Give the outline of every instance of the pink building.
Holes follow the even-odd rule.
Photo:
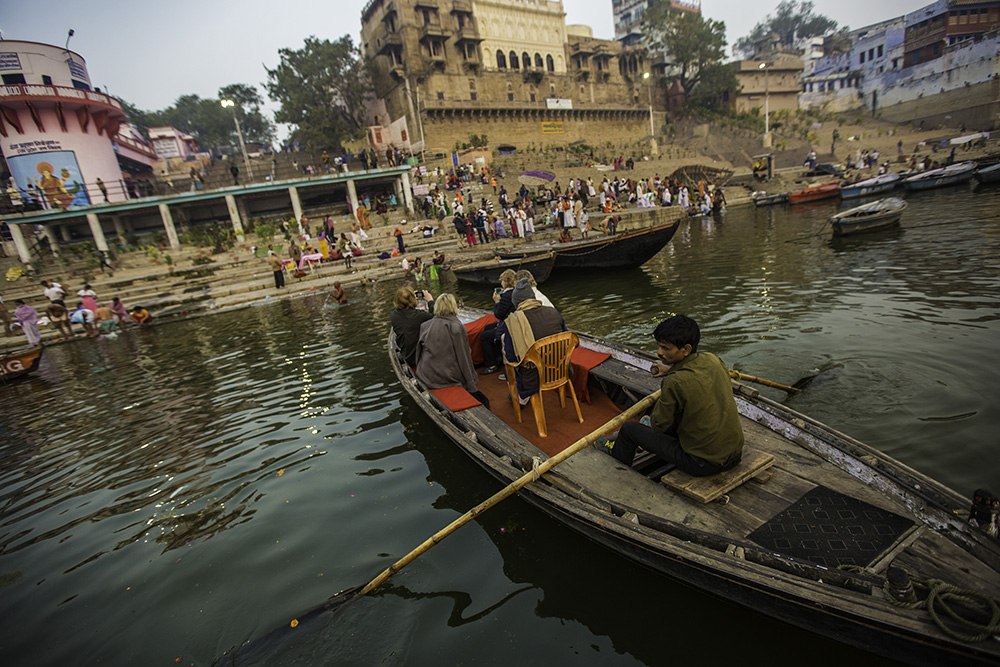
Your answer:
[[[156,157],[150,146],[136,136],[128,125],[122,105],[118,100],[92,88],[84,59],[77,54],[61,47],[25,41],[3,40],[0,44],[0,74],[4,83],[0,90],[0,147],[17,187],[24,193],[40,200],[45,208],[62,209],[73,207],[129,199],[124,183],[130,174],[148,173]]]

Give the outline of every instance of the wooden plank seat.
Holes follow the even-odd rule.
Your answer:
[[[706,477],[696,477],[677,469],[670,471],[661,478],[661,483],[703,503],[711,502],[760,474],[773,465],[775,457],[771,454],[744,445],[741,462],[730,470]]]

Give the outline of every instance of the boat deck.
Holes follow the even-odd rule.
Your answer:
[[[926,577],[942,578],[960,587],[1000,598],[1000,583],[989,566],[978,562],[972,567],[965,551],[910,520],[905,508],[885,496],[875,485],[861,485],[800,445],[744,416],[742,422],[747,445],[776,457],[766,482],[749,481],[728,492],[726,502],[701,503],[658,482],[663,470],[661,462],[647,454],[629,468],[592,447],[569,458],[545,477],[561,488],[575,489],[603,509],[622,508],[684,525],[695,530],[733,540],[735,544],[754,540],[752,534],[763,527],[765,531],[796,503],[820,487],[873,507],[853,519],[867,534],[886,530],[871,509],[877,508],[902,520],[882,548],[870,552],[870,560],[855,562],[846,550],[842,561],[884,573],[891,562]],[[568,394],[566,408],[560,407],[556,392],[545,392],[545,412],[550,435],[544,438],[537,435],[531,405],[522,407],[522,424],[517,424],[507,393],[507,384],[496,375],[481,377],[479,387],[491,400],[491,410],[479,407],[463,411],[457,416],[482,439],[494,438],[521,460],[514,463],[526,468],[532,456],[554,455],[621,412],[603,390],[606,381],[623,382],[625,364],[611,358],[591,371],[589,389],[591,404],[581,403],[584,424],[578,422]],[[631,377],[634,392],[648,393],[658,387],[658,379]],[[511,437],[503,425],[511,427],[519,437]],[[813,533],[820,533],[828,527],[812,526]],[[827,563],[836,569],[839,562]]]

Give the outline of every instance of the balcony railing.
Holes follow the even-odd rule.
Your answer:
[[[13,84],[0,86],[0,100],[22,99],[29,100],[45,98],[81,103],[95,103],[112,107],[124,113],[123,105],[116,99],[103,93],[64,86],[58,86],[38,84]]]

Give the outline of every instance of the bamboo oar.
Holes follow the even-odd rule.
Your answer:
[[[735,370],[729,370],[730,377],[739,381],[744,380],[775,388],[780,389],[789,393],[799,393],[803,390],[795,387],[786,385],[769,380],[741,373]]]
[[[401,569],[440,542],[446,537],[487,510],[513,494],[560,463],[594,443],[603,434],[616,429],[654,403],[660,397],[660,389],[644,398],[619,415],[562,451],[511,483],[502,490],[473,508],[425,541],[415,549],[386,569],[360,590],[355,597],[369,593]]]

